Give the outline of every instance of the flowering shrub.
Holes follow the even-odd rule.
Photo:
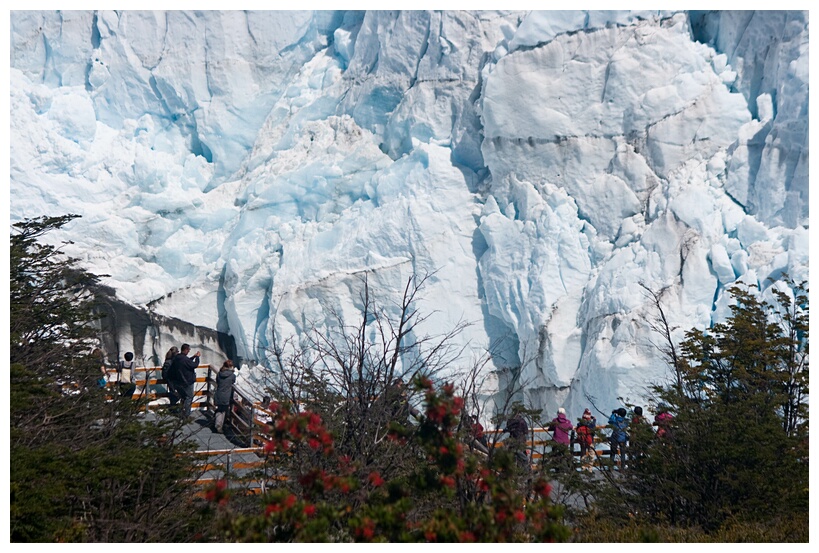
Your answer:
[[[418,426],[391,425],[389,439],[417,449],[417,462],[409,473],[393,477],[378,471],[363,472],[345,456],[335,457],[333,439],[316,413],[293,413],[281,405],[270,405],[274,415],[267,451],[275,456],[286,455],[303,446],[322,457],[329,469],[314,466],[304,467],[281,482],[281,487],[265,494],[263,511],[259,514],[242,516],[231,513],[222,487],[207,496],[227,512],[225,530],[228,538],[249,541],[475,542],[524,541],[555,541],[567,538],[568,530],[557,522],[558,509],[549,503],[550,485],[540,480],[527,486],[507,453],[480,458],[465,447],[456,431],[463,404],[452,385],[445,385],[438,391],[428,378],[419,378],[413,383],[425,398],[425,409]]]

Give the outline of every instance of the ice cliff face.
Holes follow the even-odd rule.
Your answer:
[[[705,327],[728,313],[726,289],[737,280],[767,289],[785,272],[797,280],[808,278],[808,21],[807,12],[99,12],[11,12],[11,219],[74,212],[82,215],[59,238],[75,242],[67,248],[133,307],[233,335],[239,356],[260,375],[268,363],[273,332],[282,338],[333,325],[337,313],[353,322],[364,275],[384,304],[396,297],[410,275],[434,272],[419,302],[428,334],[445,333],[461,320],[474,323],[456,339],[467,348],[463,362],[493,352],[485,395],[522,384],[524,398],[533,406],[580,413],[592,397],[601,408],[615,407],[617,396],[639,401],[649,383],[669,376],[647,321],[655,314],[640,284],[660,292],[677,335],[692,326]],[[146,357],[172,346],[173,334],[166,329],[141,348]],[[123,333],[121,350],[146,342]]]

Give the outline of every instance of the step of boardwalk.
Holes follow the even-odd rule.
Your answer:
[[[183,427],[183,436],[196,444],[197,463],[201,471],[197,478],[197,483],[206,486],[220,480],[226,480],[230,489],[241,489],[255,494],[263,489],[263,482],[271,477],[263,474],[264,464],[263,452],[260,448],[246,447],[241,436],[235,436],[227,426],[224,433],[217,433],[212,429],[210,419],[202,412],[192,412],[192,420]]]

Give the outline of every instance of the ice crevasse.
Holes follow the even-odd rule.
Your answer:
[[[73,241],[65,249],[134,308],[213,329],[234,337],[236,356],[253,369],[239,373],[248,389],[257,389],[269,372],[272,335],[298,340],[311,328],[356,321],[363,276],[387,309],[412,274],[432,274],[416,306],[430,316],[417,331],[435,336],[462,322],[472,323],[454,339],[466,364],[491,351],[483,393],[487,406],[513,388],[530,406],[579,414],[592,398],[600,407],[614,407],[621,398],[643,402],[648,384],[670,377],[649,324],[654,309],[642,286],[663,293],[664,307],[678,339],[687,328],[705,328],[729,314],[728,288],[736,282],[784,290],[783,273],[798,281],[808,279],[808,12],[628,12],[624,11],[474,12],[272,12],[12,11],[11,16],[10,219],[76,213],[83,216],[49,239]],[[122,351],[142,345],[146,359],[172,345],[169,331],[152,341],[121,333]]]

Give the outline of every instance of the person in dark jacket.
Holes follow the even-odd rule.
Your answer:
[[[170,368],[175,357],[179,352],[179,348],[172,346],[167,353],[161,371],[162,379],[165,380],[169,400],[172,407],[177,404],[179,400],[179,398],[169,379]]]
[[[200,361],[200,352],[198,352],[191,358],[187,357],[191,347],[187,344],[183,344],[180,349],[180,353],[174,357],[168,372],[169,381],[178,395],[182,406],[180,412],[180,417],[184,420],[190,416],[194,393],[194,387],[196,379],[196,370]]]
[[[528,433],[528,426],[523,416],[519,413],[515,413],[511,418],[507,420],[505,430],[509,435],[508,444],[509,448],[515,452],[515,456],[518,463],[521,467],[529,467],[529,460],[526,451],[526,444]]]
[[[226,416],[228,412],[233,393],[233,389],[236,379],[233,362],[227,359],[223,364],[216,378],[217,387],[215,395],[216,412],[214,419],[214,431],[217,433],[223,433],[223,428]]]

